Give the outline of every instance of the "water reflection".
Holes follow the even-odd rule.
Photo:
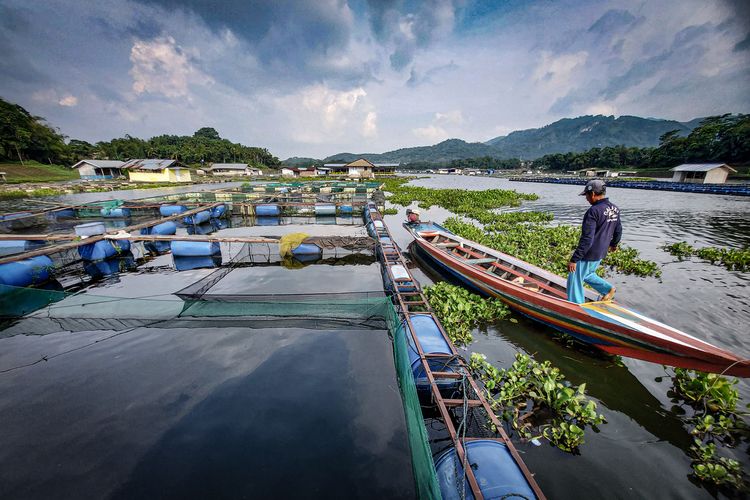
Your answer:
[[[332,331],[282,328],[249,330],[240,326],[217,328],[215,320],[201,328],[137,328],[120,332],[78,331],[74,336],[58,333],[40,337],[22,336],[0,339],[0,363],[5,368],[15,361],[46,353],[65,353],[46,362],[0,375],[0,419],[3,423],[0,446],[4,498],[63,498],[144,497],[195,498],[217,497],[414,498],[411,464],[389,342],[386,332],[360,329]]]

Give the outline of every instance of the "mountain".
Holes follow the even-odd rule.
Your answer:
[[[542,128],[517,131],[490,140],[484,143],[493,147],[505,158],[518,157],[525,159],[533,159],[552,153],[581,152],[597,147],[624,145],[630,147],[658,147],[660,136],[669,131],[678,130],[681,135],[686,135],[696,127],[702,119],[695,119],[688,122],[681,122],[632,116],[618,116],[588,115],[575,118],[562,119]]]
[[[292,157],[283,161],[282,165],[290,167],[308,167],[321,161],[313,158],[301,157]]]
[[[435,145],[400,149],[380,154],[365,153],[361,154],[341,153],[326,158],[324,162],[349,162],[363,157],[373,162],[390,163],[405,163],[419,161],[426,161],[438,163],[443,163],[455,159],[488,156],[495,156],[495,148],[482,143],[468,143],[459,139],[449,139]]]
[[[624,145],[630,147],[658,147],[660,135],[676,129],[683,135],[689,134],[704,118],[697,118],[687,122],[630,116],[619,116],[589,115],[575,118],[565,118],[540,128],[516,131],[504,136],[497,137],[483,143],[469,143],[459,139],[450,139],[434,145],[399,149],[383,153],[340,153],[327,157],[322,161],[346,163],[362,157],[374,162],[408,163],[413,162],[448,163],[452,160],[483,157],[487,156],[500,159],[520,158],[525,159],[535,159],[550,153],[581,152],[597,147]],[[285,160],[285,164],[298,158]]]

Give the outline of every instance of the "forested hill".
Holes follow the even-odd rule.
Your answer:
[[[519,158],[526,159],[535,159],[551,153],[582,152],[595,147],[622,145],[629,147],[654,147],[659,145],[659,138],[666,132],[677,130],[680,136],[685,136],[698,126],[702,118],[697,118],[689,122],[683,122],[627,116],[618,117],[597,115],[562,119],[544,127],[513,132],[506,136],[497,137],[484,143],[468,143],[459,139],[450,139],[435,145],[400,149],[383,153],[340,153],[324,158],[325,162],[346,162],[363,157],[375,162],[394,162],[407,163],[414,162],[447,163],[452,160],[485,157],[501,159]]]
[[[325,162],[349,162],[363,157],[373,162],[382,162],[405,163],[422,161],[437,162],[447,162],[454,159],[489,156],[497,157],[494,148],[482,143],[468,143],[459,139],[449,139],[433,146],[428,146],[408,148],[404,148],[380,154],[365,153],[361,154],[347,153],[340,153],[324,159]]]
[[[138,158],[165,158],[176,159],[188,164],[198,165],[202,162],[242,162],[261,167],[274,167],[280,164],[279,160],[265,148],[244,145],[221,138],[218,132],[210,127],[199,128],[192,136],[162,135],[143,140],[129,135],[93,144],[81,140],[73,139],[66,143],[62,134],[45,122],[43,118],[32,115],[20,105],[10,103],[0,98],[0,161],[18,161],[33,160],[43,163],[71,165],[84,158],[123,160]]]
[[[597,115],[562,119],[544,127],[513,132],[506,136],[497,137],[485,143],[494,147],[502,157],[513,158],[534,159],[551,153],[583,152],[592,148],[621,145],[629,147],[654,147],[659,145],[659,138],[666,132],[677,130],[679,135],[686,136],[699,124],[702,118],[695,119],[689,122],[643,118],[634,116],[621,116],[617,118],[610,116]]]

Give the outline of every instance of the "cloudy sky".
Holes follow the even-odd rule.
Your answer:
[[[94,141],[129,135],[147,138],[161,133],[190,134],[202,126],[211,126],[233,141],[266,147],[281,159],[291,156],[323,157],[340,152],[381,152],[402,147],[432,144],[452,137],[481,142],[513,130],[542,126],[557,119],[585,114],[627,114],[683,120],[727,112],[750,112],[750,0],[707,0],[510,0],[498,1],[456,0],[407,1],[391,0],[137,0],[0,0],[0,96],[45,117],[69,137]]]

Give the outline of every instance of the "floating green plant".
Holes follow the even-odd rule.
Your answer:
[[[745,271],[750,271],[750,248],[737,249],[733,248],[709,247],[695,248],[684,241],[666,245],[661,248],[680,259],[688,258],[692,256],[696,256],[713,264],[722,265],[730,270]]]
[[[452,342],[457,345],[466,345],[473,340],[471,330],[481,323],[506,318],[510,313],[508,306],[496,299],[485,299],[461,287],[455,286],[445,282],[441,282],[431,286],[425,287],[424,291],[431,307],[434,311]]]
[[[548,224],[535,222],[527,223],[505,224],[498,230],[498,225],[488,225],[484,230],[472,224],[452,216],[444,222],[444,226],[449,230],[461,236],[502,252],[513,256],[564,277],[568,275],[567,264],[580,238],[580,228],[567,225],[552,226]],[[608,267],[623,273],[641,276],[660,276],[661,272],[656,263],[639,258],[637,250],[621,245],[617,251],[609,253],[603,261],[603,266],[596,271],[603,275]],[[540,212],[528,212],[532,214]]]
[[[382,211],[382,215],[397,215],[398,213],[398,209],[394,208],[386,208]]]
[[[738,382],[737,379],[732,379],[713,373],[706,373],[694,370],[675,368],[674,385],[676,392],[694,406],[702,407],[709,411],[718,413],[731,414],[735,413],[737,404],[739,400],[739,394],[735,386]]]
[[[702,482],[710,483],[717,486],[725,486],[737,489],[743,487],[743,477],[741,467],[738,461],[725,457],[721,457],[716,454],[716,445],[712,443],[705,444],[697,438],[694,445],[690,449],[693,460],[692,467],[694,476]]]
[[[517,354],[514,362],[509,369],[499,369],[490,364],[483,354],[474,353],[471,357],[470,368],[483,382],[490,402],[498,417],[507,421],[526,439],[544,437],[561,450],[573,453],[584,443],[584,431],[586,426],[595,426],[605,422],[604,416],[596,412],[597,404],[585,396],[585,383],[577,387],[569,383],[561,372],[548,361],[540,363],[523,354]]]
[[[748,427],[743,419],[744,413],[738,410],[739,394],[736,388],[737,380],[714,374],[679,368],[675,368],[675,374],[673,378],[673,395],[676,402],[683,402],[692,408],[694,414],[686,419],[686,423],[692,427],[691,432],[696,443],[689,449],[692,462],[693,475],[701,481],[718,486],[736,489],[742,487],[744,482],[740,465],[736,460],[718,456],[716,443],[730,447],[734,446],[740,439],[748,437]]]
[[[419,208],[428,209],[434,206],[439,206],[457,214],[477,219],[483,223],[492,222],[497,215],[489,210],[511,206],[519,206],[522,200],[538,200],[538,195],[521,193],[511,190],[492,189],[477,191],[458,189],[436,189],[405,185],[405,182],[385,182],[383,190],[392,193],[389,199],[391,203],[407,206],[414,202],[418,202]]]

